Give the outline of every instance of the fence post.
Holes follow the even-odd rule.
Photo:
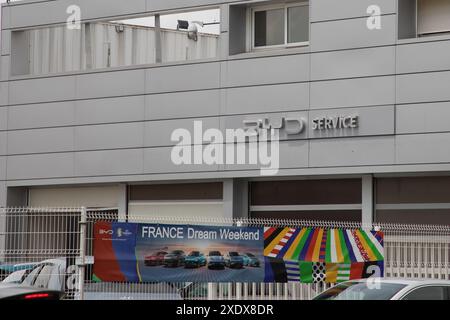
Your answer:
[[[80,237],[80,252],[78,268],[79,272],[79,294],[80,300],[84,300],[84,291],[85,275],[86,263],[85,259],[86,255],[86,241],[87,233],[86,235],[87,219],[87,211],[85,207],[81,207],[81,218],[79,223]]]

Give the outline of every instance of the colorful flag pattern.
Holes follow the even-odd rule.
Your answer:
[[[337,283],[354,279],[366,278],[372,275],[374,269],[381,270],[377,276],[383,276],[384,249],[383,244],[383,233],[379,231],[331,229],[309,228],[296,229],[292,228],[271,228],[267,227],[264,231],[264,240],[265,244],[264,255],[272,259],[269,267],[276,265],[276,274],[284,274],[287,281],[298,281],[306,283],[320,282]]]

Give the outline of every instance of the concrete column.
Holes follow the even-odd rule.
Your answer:
[[[0,212],[0,265],[4,260],[4,254],[6,247],[6,216]],[[5,182],[0,182],[0,208],[5,207],[6,207],[7,188]]]
[[[219,49],[219,53],[218,53],[220,58],[227,58],[229,54],[229,11],[230,9],[228,4],[224,5],[220,5],[220,28]]]
[[[127,185],[125,184],[120,184],[119,187],[120,188],[118,202],[118,219],[123,222],[126,221],[127,217],[128,209],[128,198]]]
[[[0,208],[2,207],[6,207],[7,199],[7,190],[6,183],[4,182],[0,182]]]
[[[362,224],[368,226],[372,224],[374,215],[374,198],[373,179],[373,175],[366,175],[362,177]]]
[[[248,183],[246,180],[234,179],[228,179],[223,181],[223,201],[224,217],[229,218],[248,218]]]
[[[233,218],[233,214],[234,192],[234,183],[233,179],[228,179],[223,181],[223,217],[226,218]]]

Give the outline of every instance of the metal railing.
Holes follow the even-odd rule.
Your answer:
[[[328,284],[274,283],[97,283],[92,278],[92,266],[89,257],[93,255],[93,227],[96,221],[115,221],[137,223],[185,224],[219,226],[236,226],[311,227],[353,229],[362,228],[367,229],[378,228],[384,232],[385,264],[385,277],[450,279],[450,226],[414,225],[405,225],[377,223],[366,225],[354,222],[307,221],[276,219],[235,219],[171,217],[119,216],[117,208],[108,209],[86,210],[79,208],[9,208],[0,210],[0,280],[8,273],[15,270],[37,264],[42,268],[36,282],[30,284],[41,286],[59,285],[66,291],[68,299],[179,299],[202,300],[210,299],[243,300],[301,300],[310,299],[332,285]],[[57,270],[46,267],[46,263],[60,266]]]

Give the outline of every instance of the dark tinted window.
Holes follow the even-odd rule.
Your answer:
[[[406,295],[403,299],[404,300],[448,300],[447,292],[447,288],[445,287],[433,286],[427,286],[429,287],[425,287],[417,289]]]
[[[221,256],[221,253],[217,251],[213,251],[208,254],[211,256]]]
[[[397,293],[405,287],[407,286],[402,284],[386,283],[379,283],[379,287],[370,287],[367,283],[363,282],[347,282],[338,285],[332,288],[327,290],[315,298],[313,300],[389,300]]]

